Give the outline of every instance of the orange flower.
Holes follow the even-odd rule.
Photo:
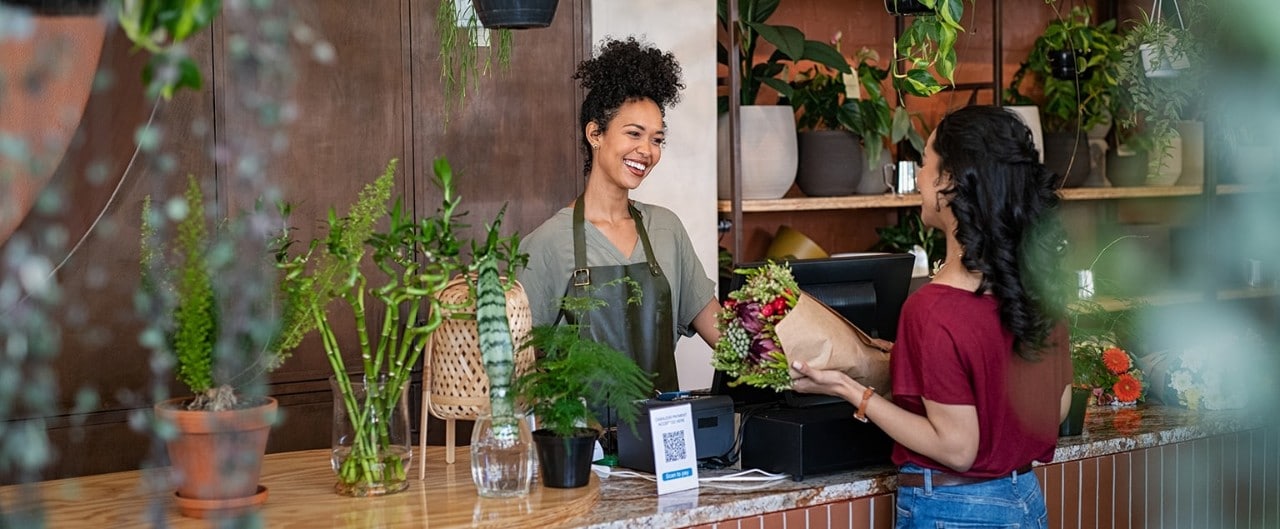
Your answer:
[[[1131,368],[1131,363],[1129,355],[1121,349],[1115,347],[1111,347],[1104,351],[1102,358],[1105,365],[1113,374],[1120,374],[1126,372]]]
[[[1119,376],[1112,388],[1113,392],[1118,400],[1122,402],[1131,402],[1135,401],[1141,396],[1142,388],[1141,382],[1131,375],[1127,373]]]

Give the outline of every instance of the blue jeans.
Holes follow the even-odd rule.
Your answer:
[[[925,487],[898,487],[896,507],[896,529],[989,528],[1047,528],[1047,513],[1044,498],[1035,475],[1013,473],[1009,476],[973,484],[953,486],[932,487],[931,470],[914,465],[905,465],[899,470],[903,473],[925,473]]]

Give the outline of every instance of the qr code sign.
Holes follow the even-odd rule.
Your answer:
[[[665,460],[668,463],[676,462],[686,458],[686,442],[684,433],[681,429],[680,431],[664,432],[663,437]]]

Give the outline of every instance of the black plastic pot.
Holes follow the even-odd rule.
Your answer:
[[[576,488],[586,486],[589,482],[591,462],[595,442],[598,434],[594,429],[578,428],[574,437],[560,437],[545,429],[535,430],[533,434],[543,485],[552,488]]]
[[[100,12],[105,0],[0,0],[0,4],[30,9],[37,15],[46,16],[78,16],[93,15]]]
[[[924,5],[917,0],[885,0],[885,5],[886,9],[890,14],[897,15],[912,15],[933,14],[934,10]]]
[[[1083,57],[1087,61],[1089,54],[1085,52],[1068,49],[1058,49],[1047,52],[1047,58],[1050,65],[1051,75],[1056,78],[1061,80],[1070,81],[1078,79],[1085,80],[1091,78],[1092,71],[1088,69],[1081,71],[1077,71],[1077,57]]]
[[[478,18],[484,27],[491,29],[523,29],[548,27],[552,23],[558,4],[558,0],[472,0]]]
[[[1071,387],[1071,401],[1067,417],[1061,424],[1059,434],[1060,437],[1082,435],[1083,429],[1089,398],[1091,391],[1085,388]]]

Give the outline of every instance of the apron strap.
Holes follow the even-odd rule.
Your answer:
[[[574,256],[575,262],[572,278],[574,286],[583,286],[591,284],[590,272],[587,266],[585,236],[584,195],[580,195],[575,202],[573,217]],[[651,275],[658,277],[662,275],[662,271],[652,250],[650,241],[643,223],[642,214],[632,203],[628,204],[629,213],[635,224],[637,232],[645,253],[646,259]]]

